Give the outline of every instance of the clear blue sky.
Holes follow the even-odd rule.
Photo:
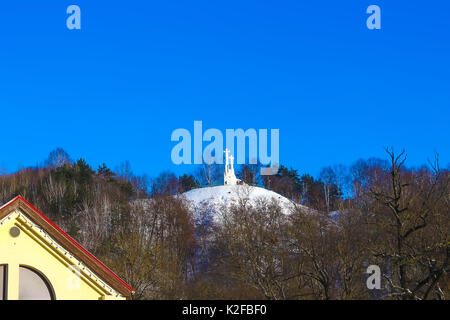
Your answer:
[[[94,168],[103,161],[113,168],[124,160],[130,160],[134,173],[155,175],[164,170],[189,171],[189,166],[176,167],[171,161],[171,132],[177,128],[193,129],[193,120],[202,120],[205,128],[256,128],[280,128],[280,163],[317,175],[322,166],[338,163],[350,164],[360,157],[384,157],[383,146],[407,149],[410,165],[421,165],[438,150],[444,165],[450,162],[450,1],[411,1],[297,1],[234,1],[172,1],[3,1],[0,6],[0,105],[2,148],[0,162],[9,172],[41,162],[53,148],[62,147],[74,158],[84,157]],[[67,30],[66,25],[66,7],[74,3],[81,7],[82,30]],[[382,30],[366,29],[366,9],[371,3],[381,6]],[[222,117],[228,111],[233,117]]]

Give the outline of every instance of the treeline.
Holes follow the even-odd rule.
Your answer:
[[[261,201],[252,206],[244,196],[231,206],[221,208],[222,224],[213,223],[208,215],[208,205],[192,213],[192,208],[179,194],[192,189],[220,183],[222,172],[221,166],[201,166],[194,173],[178,176],[167,171],[152,179],[135,176],[126,162],[113,170],[103,165],[94,170],[82,159],[73,162],[65,151],[59,148],[51,153],[42,167],[24,169],[12,174],[0,175],[0,201],[5,202],[20,193],[135,288],[134,299],[447,299],[450,293],[449,270],[450,240],[450,172],[440,167],[438,159],[420,168],[405,167],[406,156],[387,149],[387,160],[376,159],[360,160],[349,167],[340,165],[324,168],[318,178],[281,166],[277,175],[260,177],[258,165],[240,166],[238,176],[249,185],[258,185],[282,194],[296,203],[313,208],[313,212],[297,205],[288,216],[276,201]],[[382,273],[381,289],[369,290],[366,285],[368,265],[378,265]]]
[[[20,194],[31,202],[51,219],[64,227],[69,234],[86,236],[86,230],[82,230],[93,211],[108,210],[107,214],[114,218],[104,226],[109,232],[113,231],[115,224],[119,224],[123,216],[122,208],[129,205],[130,200],[142,197],[147,197],[146,184],[143,178],[133,176],[126,162],[119,167],[116,174],[104,164],[96,170],[92,170],[83,158],[73,162],[63,149],[57,149],[52,151],[41,167],[20,169],[17,173],[0,175],[0,201],[3,203],[10,200],[15,196]]]
[[[450,240],[450,173],[448,169],[441,169],[438,158],[427,166],[419,168],[409,168],[405,167],[406,156],[404,152],[397,154],[392,150],[387,150],[387,160],[372,159],[358,161],[348,169],[343,166],[326,167],[317,180],[307,175],[299,176],[295,170],[282,168],[276,176],[268,177],[264,185],[298,202],[317,209],[314,213],[299,206],[287,216],[276,202],[263,202],[251,207],[245,198],[222,212],[224,223],[210,229],[210,234],[203,237],[209,252],[208,257],[213,257],[196,282],[200,298],[208,291],[208,298],[323,299],[448,299],[450,292],[449,272]],[[381,273],[381,289],[369,290],[367,286],[367,268],[372,265],[379,266]]]

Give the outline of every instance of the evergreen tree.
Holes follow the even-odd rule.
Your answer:
[[[180,187],[180,191],[181,193],[200,187],[200,183],[195,179],[193,175],[190,175],[184,174],[178,178]]]
[[[114,174],[111,169],[108,168],[104,162],[100,167],[100,164],[97,170],[97,175],[103,177],[107,179],[111,179],[114,175]]]

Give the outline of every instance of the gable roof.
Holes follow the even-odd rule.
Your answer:
[[[77,242],[63,231],[50,220],[27,201],[23,197],[19,195],[7,203],[0,207],[0,220],[19,208],[22,211],[31,219],[64,247],[74,255],[77,259],[81,261],[101,278],[105,281],[114,289],[127,298],[132,295],[133,289],[113,272],[84,248]]]

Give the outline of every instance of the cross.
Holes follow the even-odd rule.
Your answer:
[[[230,151],[227,147],[224,152],[226,154],[225,161],[226,166],[225,167],[226,173],[228,170],[228,165],[229,161],[228,163],[229,158],[228,153],[229,155]]]

